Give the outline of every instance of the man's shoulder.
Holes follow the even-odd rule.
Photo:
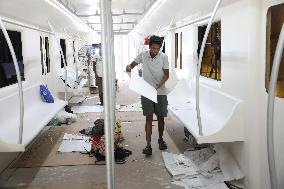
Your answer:
[[[149,51],[142,51],[144,52],[140,52],[138,56],[139,57],[143,60],[144,60],[148,57],[146,56],[149,56]]]
[[[139,54],[143,56],[149,54],[149,50],[145,51],[143,51]]]
[[[166,54],[162,52],[159,53],[159,54],[162,59],[166,59],[165,58],[167,59],[168,58],[167,54]]]

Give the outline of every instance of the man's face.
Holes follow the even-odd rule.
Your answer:
[[[149,47],[150,49],[150,53],[152,57],[153,55],[153,57],[157,55],[159,53],[161,46],[158,44],[153,44]]]

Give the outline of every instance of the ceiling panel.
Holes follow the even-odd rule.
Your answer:
[[[217,2],[217,0],[191,0],[189,4],[189,0],[179,0],[179,4],[178,2],[177,4],[175,0],[167,0],[165,4],[155,13],[140,27],[139,32],[139,33],[145,35],[143,34],[153,33],[157,31],[160,26],[163,28],[163,27],[167,27],[170,23],[173,18],[174,20],[173,24],[174,23],[183,19],[187,17],[195,15],[196,17],[201,16],[212,12]],[[239,0],[223,0],[221,6],[226,6],[233,3],[237,2]]]
[[[51,6],[43,0],[0,0],[0,15],[15,19],[30,24],[48,29],[47,21],[49,20],[54,26],[55,30],[60,31],[64,28],[69,31],[75,31],[73,32],[81,31],[80,26],[58,10]],[[189,0],[181,0],[175,1],[177,0],[167,0],[165,4],[142,25],[140,29],[140,34],[155,32],[159,26],[163,27],[167,26],[172,18],[176,21],[178,21],[192,15],[201,15],[212,11],[217,0]],[[112,8],[114,13],[120,13],[124,10],[131,13],[140,12],[144,10],[145,5],[149,3],[149,0],[112,0]],[[99,0],[60,0],[63,2],[67,3],[77,11],[76,14],[95,14],[97,9],[99,11]],[[139,21],[142,17],[142,15],[134,16],[135,15],[125,16],[113,16],[113,23],[122,22],[134,22]],[[100,23],[100,16],[93,16],[91,17],[79,17],[86,23],[91,23],[89,22]],[[132,28],[134,24],[125,24],[121,25],[114,25],[114,29],[125,28]],[[222,6],[238,1],[236,0],[223,0]]]
[[[81,32],[85,30],[81,26],[78,22],[76,22],[68,17],[66,15],[43,0],[0,0],[0,16],[2,16],[14,19],[18,21],[24,22],[24,23],[40,27],[49,30],[48,21],[52,24],[55,30],[64,33],[63,29],[66,29],[68,31],[76,33],[77,32]]]
[[[143,12],[144,8],[146,4],[149,0],[112,0],[112,10],[114,13],[117,12],[121,12],[125,9],[126,11],[135,12]],[[67,0],[68,3],[75,9],[78,14],[90,14],[95,12],[100,9],[99,4],[99,0]],[[66,0],[62,0],[62,2],[66,2]]]
[[[129,15],[117,16],[113,16],[113,22],[115,23],[124,21],[125,22],[135,22],[139,21],[142,17],[144,12],[144,9],[146,6],[151,1],[147,0],[112,0],[112,13],[115,14],[122,14],[124,10],[127,13],[140,13],[142,14],[136,15]],[[100,22],[100,16],[91,16],[85,17],[87,15],[93,15],[97,13],[100,13],[99,0],[62,0],[65,4],[69,4],[76,12],[77,15],[86,15],[83,17],[80,17],[84,22],[89,23],[96,23]],[[133,28],[133,24],[129,25],[130,24],[126,25],[114,25],[114,29],[121,28]],[[93,25],[94,28],[100,28],[96,25]]]

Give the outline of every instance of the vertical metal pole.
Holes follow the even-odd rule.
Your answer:
[[[114,45],[114,36],[112,20],[111,19],[111,24],[107,26],[111,27],[108,29],[111,31],[111,35],[112,39],[110,42],[111,42],[111,47],[113,48],[110,48],[111,52],[111,56],[112,60],[111,59],[112,64],[110,65],[111,67],[112,75],[111,73],[112,78],[111,83],[112,89],[111,93],[113,96],[113,98],[111,98],[112,102],[112,106],[114,113],[116,109],[116,94],[115,83],[116,77],[115,66],[115,62]],[[114,122],[115,125],[116,123],[116,121],[115,112],[113,116]]]
[[[63,53],[63,51],[60,44],[59,39],[56,34],[50,22],[48,20],[48,23],[50,27],[55,38],[55,40],[60,50],[60,54],[62,59],[63,59],[64,64],[65,76],[65,89],[64,96],[64,100],[67,101],[67,63]]]
[[[81,40],[79,35],[77,32],[77,39],[75,45],[76,43],[76,58],[77,56],[76,61],[76,78],[78,81],[78,74],[79,64],[78,66],[79,62],[79,48]]]
[[[277,81],[279,70],[280,65],[282,57],[284,46],[284,23],[283,23],[280,35],[276,49],[272,68],[268,95],[267,116],[267,143],[268,159],[269,167],[270,179],[271,189],[276,189],[278,188],[276,167],[275,164],[274,141],[274,135],[273,131],[274,123],[274,108],[275,92]]]
[[[76,39],[75,42],[75,49],[76,59],[75,57],[76,63],[76,81],[78,81],[78,67],[79,59],[78,56],[79,56],[78,53],[79,48],[78,50],[79,46],[78,48],[79,45],[78,42],[79,44],[79,40],[75,38]],[[79,86],[79,83],[78,84]]]
[[[223,0],[218,0],[218,1],[211,16],[210,20],[208,24],[203,38],[202,45],[200,51],[197,68],[196,79],[196,108],[197,116],[199,131],[199,135],[202,136],[203,136],[203,132],[202,127],[201,117],[199,103],[199,84],[200,72],[203,55],[205,46],[210,29],[213,22],[213,20],[220,5],[222,1]]]
[[[24,105],[23,94],[21,77],[18,63],[13,46],[11,42],[10,38],[4,25],[1,18],[0,19],[0,27],[1,27],[6,40],[11,54],[12,56],[13,61],[17,77],[18,84],[18,88],[20,104],[20,118],[19,133],[18,144],[22,144],[23,132],[23,127],[24,109]]]
[[[111,4],[111,0],[100,0],[101,19],[102,27],[102,43],[103,65],[103,85],[104,97],[103,95],[104,100],[105,122],[106,151],[107,175],[108,189],[115,189],[114,176],[114,134],[113,136],[114,130],[114,123],[115,125],[114,114],[113,87],[113,57],[113,36],[112,25]]]

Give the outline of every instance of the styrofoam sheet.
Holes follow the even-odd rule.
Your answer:
[[[95,105],[91,106],[75,106],[71,108],[74,113],[100,113],[104,111],[104,107],[99,105]]]
[[[60,146],[58,150],[60,152],[84,152],[88,151],[88,153],[91,149],[91,142],[88,141],[90,140],[63,140],[61,145]]]
[[[157,103],[157,90],[152,86],[148,83],[141,77],[132,71],[131,74],[131,76],[129,84],[129,88],[135,92],[151,100],[156,103]]]

